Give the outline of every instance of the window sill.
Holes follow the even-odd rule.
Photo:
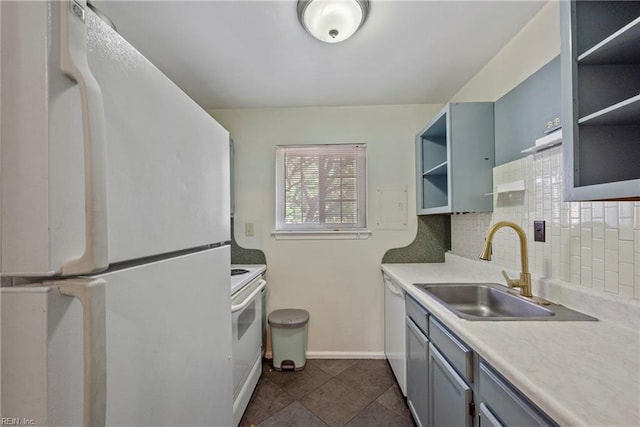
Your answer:
[[[372,233],[369,229],[360,229],[358,230],[341,230],[337,231],[329,230],[286,230],[288,231],[276,230],[271,233],[278,240],[364,240],[369,238]]]

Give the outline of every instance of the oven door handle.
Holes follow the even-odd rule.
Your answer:
[[[244,301],[239,304],[232,305],[231,308],[232,313],[242,310],[247,307],[257,294],[261,292],[265,287],[267,282],[263,279],[261,279],[259,285]]]

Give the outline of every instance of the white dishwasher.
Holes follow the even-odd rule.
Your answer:
[[[406,396],[406,341],[405,332],[406,328],[405,319],[405,295],[404,290],[385,274],[383,274],[385,292],[384,293],[385,338],[385,354],[393,371],[403,395]]]

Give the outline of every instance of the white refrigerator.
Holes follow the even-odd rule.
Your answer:
[[[229,133],[87,7],[85,0],[25,2],[0,1],[0,136],[0,269],[1,273],[0,416],[4,424],[84,426],[229,426],[233,425],[230,292]]]

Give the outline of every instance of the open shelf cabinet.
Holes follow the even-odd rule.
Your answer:
[[[563,137],[565,178],[564,183],[565,200],[640,200],[640,1],[579,1],[560,2],[562,51],[561,56]]]
[[[492,210],[492,198],[485,195],[492,190],[492,170],[495,158],[494,147],[493,102],[479,102],[477,103],[452,103],[447,105],[436,116],[416,137],[417,195],[417,215],[463,212],[484,212]]]

